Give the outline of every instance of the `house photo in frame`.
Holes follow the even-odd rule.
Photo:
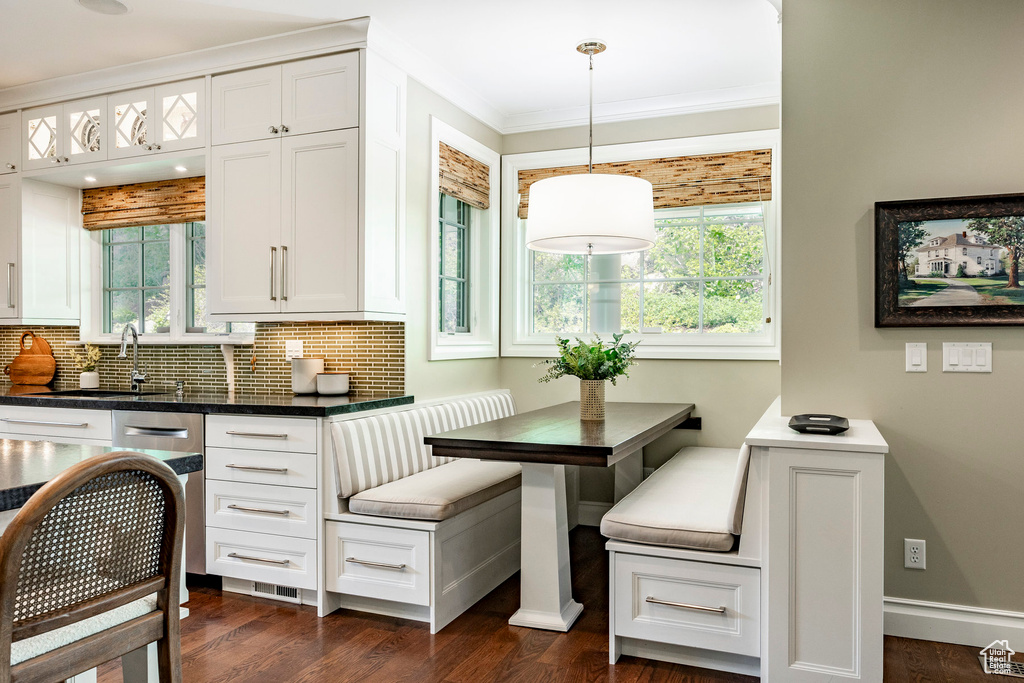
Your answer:
[[[880,202],[875,204],[876,254],[875,265],[875,327],[977,326],[988,325],[1024,325],[1024,287],[1022,283],[1021,262],[1024,257],[1024,194],[984,196]]]

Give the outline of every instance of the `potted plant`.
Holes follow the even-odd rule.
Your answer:
[[[80,372],[80,388],[85,389],[94,389],[99,387],[99,374],[96,370],[98,362],[102,355],[99,347],[88,343],[85,346],[85,352],[84,356],[76,352],[72,352],[72,361]]]
[[[580,378],[580,402],[581,420],[594,421],[603,420],[605,415],[605,380],[610,380],[614,385],[619,376],[628,376],[628,368],[636,363],[634,356],[635,349],[639,342],[622,342],[623,334],[613,334],[613,342],[609,346],[596,335],[594,343],[588,343],[578,338],[575,345],[570,345],[570,339],[555,337],[560,354],[558,358],[543,361],[539,364],[549,365],[548,372],[538,381],[547,382],[568,375]]]

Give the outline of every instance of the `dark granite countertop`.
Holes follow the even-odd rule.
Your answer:
[[[309,395],[186,393],[180,398],[174,392],[110,397],[86,397],[61,395],[62,388],[13,386],[0,396],[0,405],[11,405],[110,410],[128,410],[216,414],[236,414],[314,417],[327,417],[335,415],[410,404],[414,400],[412,396],[395,393],[377,393],[342,395]]]
[[[129,450],[153,456],[169,465],[176,474],[185,474],[203,469],[203,458],[202,454],[155,450],[129,449],[56,443],[47,441],[28,441],[1,439],[0,444],[0,511],[12,510],[22,507],[32,495],[47,482],[62,471],[81,461],[93,456],[114,451]]]

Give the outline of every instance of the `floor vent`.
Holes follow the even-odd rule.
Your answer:
[[[298,604],[301,603],[301,597],[297,588],[284,586],[263,582],[253,582],[252,593],[254,596],[267,597]]]

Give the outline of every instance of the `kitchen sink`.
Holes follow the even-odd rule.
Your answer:
[[[74,398],[94,398],[98,399],[111,398],[128,398],[138,396],[145,396],[158,395],[171,392],[161,391],[140,392],[128,391],[93,389],[75,389],[73,390],[51,391],[42,391],[38,393],[24,394],[24,396],[43,397]]]

